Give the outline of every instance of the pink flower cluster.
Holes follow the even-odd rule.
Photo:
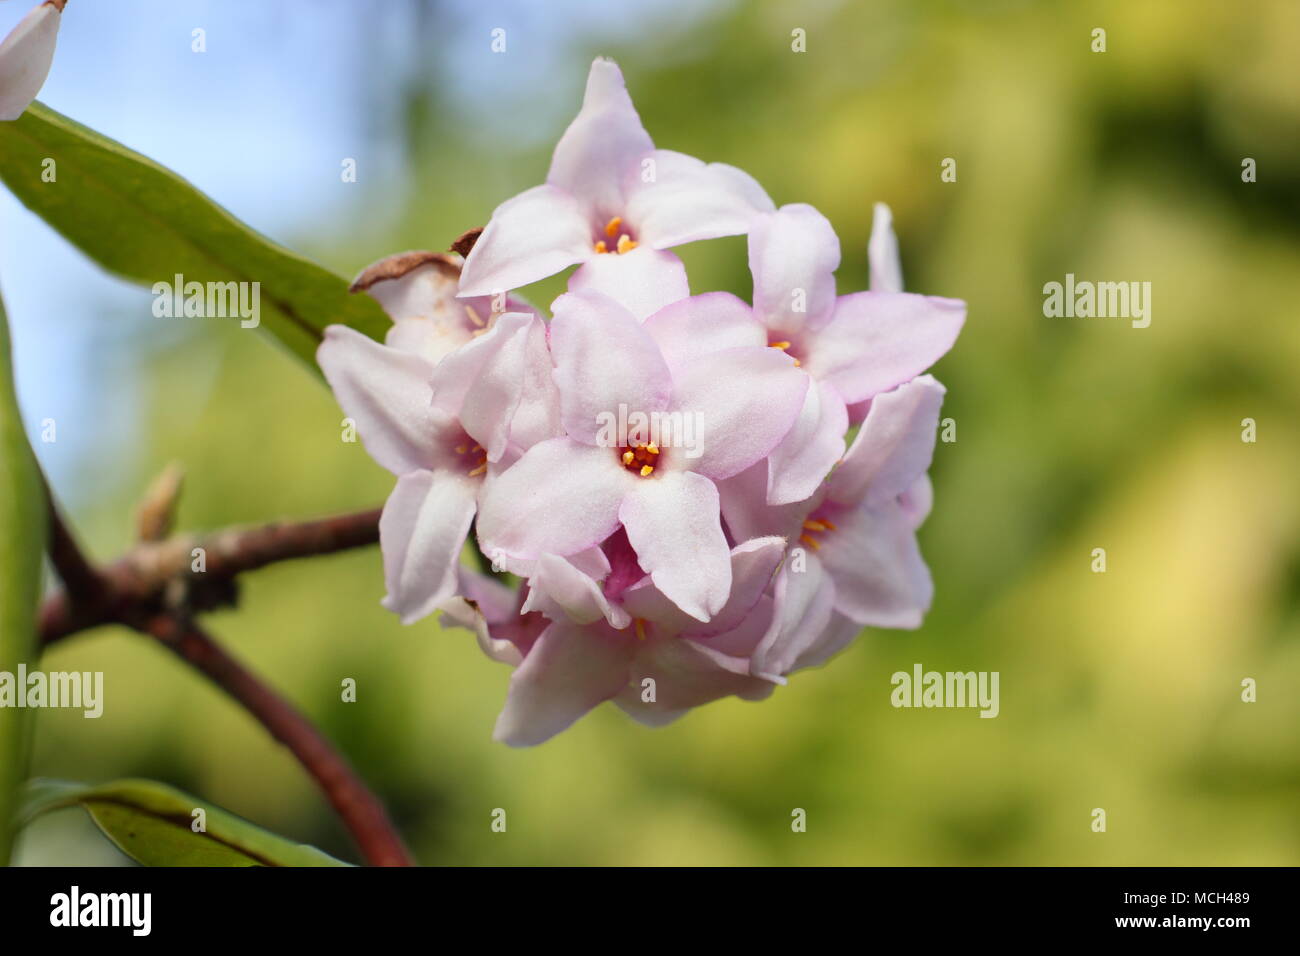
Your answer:
[[[759,185],[740,170],[653,147],[612,61],[593,63],[582,109],[556,147],[547,180],[500,205],[466,257],[414,251],[382,260],[363,272],[354,287],[375,296],[394,321],[383,346],[344,326],[331,326],[319,351],[319,363],[373,458],[398,477],[379,524],[389,607],[408,623],[440,609],[446,621],[472,628],[488,655],[516,667],[495,737],[515,746],[541,743],[605,700],[653,726],[722,696],[763,699],[793,671],[826,661],[866,626],[917,628],[931,600],[932,584],[914,535],[931,508],[929,469],[944,388],[924,371],[952,346],[966,315],[959,300],[904,293],[888,210],[878,205],[869,250],[872,291],[836,295],[839,242],[827,219],[807,204],[775,206]],[[721,291],[690,295],[684,265],[669,249],[684,242],[747,234],[753,304]],[[578,264],[547,316],[509,291]],[[473,572],[460,558],[472,528],[482,553],[509,576]]]

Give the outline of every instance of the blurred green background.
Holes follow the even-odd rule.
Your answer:
[[[935,452],[936,509],[919,536],[938,588],[934,608],[919,632],[870,631],[825,668],[800,674],[765,703],[717,702],[662,730],[646,730],[607,705],[541,748],[515,752],[489,739],[510,671],[484,658],[467,632],[401,624],[378,606],[384,589],[377,550],[280,566],[245,577],[240,609],[211,616],[210,629],[319,722],[384,798],[423,864],[1300,864],[1300,335],[1295,296],[1300,260],[1300,5],[1293,2],[899,2],[676,4],[622,27],[579,3],[548,5],[546,27],[505,7],[403,3],[406,27],[388,41],[383,83],[367,65],[381,47],[365,30],[348,31],[333,54],[354,92],[335,107],[355,115],[385,173],[342,186],[332,154],[311,190],[336,196],[274,236],[349,276],[377,257],[408,248],[442,248],[509,196],[542,180],[552,144],[577,108],[591,55],[614,55],[657,145],[746,168],[778,202],[812,202],[834,222],[843,244],[840,293],[865,288],[872,202],[892,205],[908,290],[965,298],[970,317],[955,350],[937,365],[958,437]],[[341,414],[328,391],[264,337],[221,323],[157,326],[146,290],[118,296],[94,320],[112,327],[89,358],[99,393],[80,396],[72,414],[89,421],[128,393],[132,420],[63,468],[77,488],[72,515],[95,555],[108,559],[129,542],[132,506],[153,474],[174,459],[188,470],[180,524],[193,529],[370,507],[383,501],[393,480],[339,433]],[[39,714],[34,773],[91,781],[143,775],[181,786],[270,828],[355,860],[345,836],[296,762],[221,694],[143,638],[109,628],[56,647],[44,668],[105,671],[107,710],[97,722],[63,710]],[[1002,714],[891,708],[889,675],[919,662],[928,669],[1000,671]],[[1070,272],[1082,279],[1152,282],[1152,323],[1042,316],[1042,286]],[[123,862],[77,810],[32,826],[19,848],[25,864]],[[683,248],[693,290],[750,293],[743,238]],[[67,332],[59,319],[15,316],[20,345]],[[513,71],[544,42],[553,50],[541,83]],[[266,96],[315,81],[285,64]],[[268,123],[256,161],[274,169],[280,134]],[[508,53],[490,53],[488,29],[507,24]],[[562,289],[562,278],[528,291],[542,304]],[[343,678],[358,680],[357,703],[339,701]],[[957,183],[939,181],[944,157],[958,160]],[[1241,182],[1242,158],[1258,161],[1258,183]],[[1107,29],[1107,52],[1090,52],[1092,28]],[[807,810],[807,833],[791,833],[791,809]],[[807,53],[790,52],[794,27],[807,30]],[[1240,701],[1245,677],[1258,681],[1258,702]],[[1108,811],[1107,833],[1090,830],[1095,807]],[[1107,573],[1090,571],[1096,547],[1107,549]],[[1257,421],[1258,442],[1240,440],[1245,417]],[[489,828],[496,807],[508,812],[507,833]],[[233,73],[208,77],[214,89],[243,82]]]

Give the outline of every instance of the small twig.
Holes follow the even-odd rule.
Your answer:
[[[412,865],[412,861],[383,806],[337,750],[298,710],[234,659],[190,619],[191,611],[206,609],[211,601],[231,600],[236,575],[282,560],[340,551],[373,543],[378,539],[379,509],[312,521],[227,530],[208,536],[142,542],[110,566],[99,570],[87,560],[47,491],[51,530],[49,555],[65,587],[44,601],[39,620],[42,641],[45,646],[72,633],[109,623],[122,624],[154,637],[228,693],[290,750],[314,779],[351,834],[366,861],[373,865]],[[202,548],[204,571],[195,570],[195,548]],[[186,599],[177,604],[171,592],[180,587]],[[163,509],[167,513],[174,505],[174,493]]]
[[[380,508],[366,511],[301,522],[285,522],[219,531],[208,535],[175,537],[161,542],[141,542],[116,561],[97,572],[90,569],[60,520],[52,532],[52,557],[67,590],[48,596],[41,610],[41,639],[45,645],[94,626],[138,620],[172,605],[166,592],[174,581],[186,585],[193,610],[206,610],[232,601],[234,580],[239,574],[282,561],[348,550],[377,543]],[[80,582],[75,589],[64,574],[64,566]],[[194,570],[199,552],[202,558],[202,571]],[[53,554],[56,547],[64,552],[61,557]]]
[[[170,535],[174,526],[179,497],[183,482],[183,470],[177,463],[170,463],[155,479],[148,489],[137,513],[137,534],[140,541],[162,541]]]
[[[193,667],[205,675],[258,720],[274,738],[289,748],[320,786],[324,794],[349,829],[370,864],[380,866],[413,866],[413,861],[392,824],[381,801],[369,790],[345,759],[302,713],[237,661],[196,624],[180,622],[174,615],[162,614],[135,623],[138,629],[153,636]]]
[[[71,599],[79,605],[95,605],[104,600],[104,584],[99,574],[84,555],[67,525],[47,483],[45,487],[49,520],[49,533],[48,548],[51,561]]]

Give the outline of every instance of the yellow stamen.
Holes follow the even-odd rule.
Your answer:
[[[476,467],[467,474],[471,477],[474,477],[485,473],[488,467],[487,463],[485,462]]]
[[[637,618],[634,621],[634,629],[638,639],[643,641],[646,639],[645,628],[645,623],[643,619]]]
[[[457,454],[463,455],[468,451],[468,446],[464,444],[456,446],[456,450]]]
[[[817,520],[808,520],[803,523],[803,527],[806,529],[819,532],[829,530],[826,524]]]
[[[652,442],[645,446],[647,452],[653,455],[657,455],[660,453],[657,445]]]
[[[775,348],[781,350],[788,350],[791,346],[791,342],[787,341],[779,341],[770,343],[769,347]]]
[[[653,473],[654,467],[650,465],[643,465],[639,473],[642,478],[647,477]]]
[[[486,324],[473,307],[466,304],[465,309],[467,316],[473,324],[481,328]]]
[[[820,521],[828,530],[833,531],[837,530],[836,525],[828,519],[824,518]]]
[[[607,253],[608,249],[606,244],[603,240],[595,242],[595,251],[599,254]]]
[[[621,217],[615,216],[609,220],[604,230],[606,235],[611,239],[617,234],[622,221]]]
[[[631,465],[635,458],[634,453],[629,450],[623,453],[622,460],[625,465]]]
[[[638,244],[635,240],[631,240],[626,234],[622,234],[619,239],[616,247],[619,254],[624,254],[636,248]]]
[[[820,550],[820,544],[810,536],[805,534],[806,535],[801,535],[799,540],[806,544],[814,550]]]

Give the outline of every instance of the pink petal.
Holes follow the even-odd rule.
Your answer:
[[[824,570],[815,553],[805,553],[802,565],[788,559],[777,575],[774,591],[774,611],[768,630],[751,656],[751,671],[756,675],[775,680],[790,672],[801,655],[816,642],[831,619],[836,597],[836,585]]]
[[[525,449],[540,440],[559,435],[558,394],[554,386],[544,324],[533,314],[507,313],[499,317],[488,331],[473,339],[444,358],[432,371],[431,382],[434,408],[458,417],[467,434],[485,447],[489,461],[500,461],[514,430],[527,432]],[[528,418],[523,429],[515,429],[516,413],[522,411]]]
[[[654,339],[670,369],[676,370],[701,356],[728,349],[767,345],[766,331],[747,304],[729,292],[713,292],[682,299],[656,312],[644,321],[643,328]]]
[[[398,475],[437,465],[444,455],[438,439],[455,424],[447,416],[431,407],[429,379],[433,367],[422,358],[377,343],[353,329],[339,325],[328,326],[316,357],[345,414],[356,422],[358,432],[368,452],[383,467]]]
[[[612,298],[640,320],[669,304],[686,298],[689,294],[686,271],[680,259],[670,252],[655,250],[647,246],[641,246],[626,253],[596,255],[586,261],[569,279],[568,288],[570,292],[593,290]]]
[[[507,585],[498,577],[480,572],[461,564],[457,569],[458,592],[477,606],[489,623],[499,623],[513,619],[521,613],[518,589]]]
[[[683,454],[683,465],[715,479],[733,476],[770,453],[791,429],[802,409],[809,380],[782,351],[768,348],[736,348],[701,356],[675,372],[674,410],[693,417],[698,424],[698,457]]]
[[[874,207],[872,230],[868,245],[868,255],[870,271],[869,282],[871,291],[898,293],[904,291],[898,245],[892,226],[892,213],[885,203],[876,203]]]
[[[800,656],[791,669],[792,671],[821,665],[850,644],[862,632],[862,626],[837,612],[832,614],[830,621],[817,638]]]
[[[394,323],[385,337],[386,345],[422,356],[435,364],[456,348],[471,340],[474,332],[485,326],[493,311],[493,302],[490,297],[462,300],[457,299],[461,268],[460,257],[427,251],[410,251],[385,257],[366,267],[351,284],[350,292],[364,292],[379,302]],[[506,301],[497,311],[535,311],[521,300]]]
[[[747,661],[723,654],[693,640],[677,638],[651,642],[641,647],[630,669],[631,684],[616,699],[617,704],[636,720],[654,726],[660,726],[677,718],[690,709],[729,696],[737,696],[747,700],[761,700],[772,693],[775,684],[749,675]],[[643,680],[654,680],[654,702],[645,701],[646,691]]]
[[[633,238],[656,249],[663,249],[699,240],[741,234],[748,231],[757,217],[774,208],[771,200],[754,180],[737,168],[721,164],[706,164],[696,158],[666,150],[656,150],[653,155],[653,180],[646,182],[646,170],[637,171],[629,184],[624,217],[635,231]]]
[[[622,503],[619,515],[642,569],[649,573],[656,587],[687,614],[705,623],[725,606],[732,586],[730,553],[720,525],[717,490],[711,481],[701,475],[684,471],[662,471],[647,479],[632,476],[634,485]]]
[[[632,652],[631,643],[618,632],[605,627],[585,627],[568,623],[552,623],[537,640],[511,678],[507,701],[494,730],[494,739],[516,747],[538,745],[565,729],[600,703],[618,695],[627,685]]]
[[[573,196],[551,185],[542,185],[521,193],[498,206],[467,258],[462,272],[460,291],[462,297],[488,296],[520,287],[558,272],[595,254],[591,238],[592,229],[587,214]]]
[[[605,597],[598,583],[567,560],[552,554],[544,554],[538,559],[534,573],[529,579],[529,594],[520,612],[539,611],[552,620],[568,620],[584,626],[605,619],[613,628],[626,628],[631,622],[631,617],[623,608],[611,604]]]
[[[774,612],[774,603],[770,595],[762,594],[754,605],[732,629],[716,635],[689,635],[688,639],[700,642],[712,650],[732,657],[749,658],[758,644],[766,634]]]
[[[768,328],[779,334],[797,334],[805,329],[816,330],[830,321],[834,309],[836,289],[834,273],[840,262],[840,244],[829,221],[813,207],[806,204],[790,204],[757,220],[748,235],[749,263],[754,285],[754,312]]]
[[[718,483],[721,509],[728,530],[733,540],[742,540],[771,535],[780,536],[792,541],[799,537],[803,522],[824,499],[824,486],[818,489],[812,498],[784,505],[775,506],[766,504],[769,484],[769,464],[765,459],[760,461],[737,475]]]
[[[49,72],[54,54],[61,15],[59,9],[48,3],[41,3],[29,12],[0,43],[0,121],[17,120],[36,97]]]
[[[801,414],[790,431],[770,454],[767,502],[774,505],[790,504],[810,498],[843,455],[845,450],[844,436],[848,428],[848,414],[845,406],[833,389],[824,383],[813,381],[807,392]]]
[[[473,632],[480,647],[491,659],[517,667],[523,659],[520,649],[511,641],[493,633],[494,629],[499,633],[517,627],[520,620],[518,593],[515,589],[508,587],[492,576],[483,574],[462,565],[457,568],[459,594],[439,604],[438,609],[441,613],[439,624],[443,627],[461,627]]]
[[[861,625],[908,629],[919,627],[933,596],[933,583],[919,550],[914,532],[908,520],[896,503],[890,502],[878,508],[859,507],[834,512],[836,530],[824,536],[817,556],[835,582],[835,609]]]
[[[654,623],[656,636],[666,636],[684,633],[694,637],[709,637],[722,634],[739,626],[758,602],[784,553],[785,539],[777,537],[766,537],[744,542],[731,550],[732,587],[725,605],[706,625],[685,613],[659,590],[648,577],[627,589],[622,596],[623,607],[634,617]]]
[[[914,530],[920,527],[929,515],[933,505],[933,487],[928,474],[921,474],[898,499],[899,506],[907,519],[909,524]]]
[[[520,344],[522,354],[514,368],[522,383],[521,397],[510,423],[510,441],[513,448],[525,451],[541,441],[562,435],[559,391],[554,378],[554,367],[549,345],[548,327],[538,318],[529,325],[526,340]]]
[[[802,357],[803,367],[811,374],[832,384],[847,404],[857,403],[907,381],[924,371],[952,347],[965,319],[965,303],[959,300],[902,293],[861,292],[839,297],[831,322],[811,337]]]
[[[486,556],[534,560],[547,552],[567,556],[599,544],[619,526],[619,504],[640,479],[621,466],[614,450],[584,445],[563,437],[541,442],[527,451],[518,461],[485,484],[477,527],[479,540]]]
[[[624,186],[628,172],[637,169],[641,158],[653,152],[653,143],[643,127],[626,88],[621,71],[612,60],[598,58],[592,64],[581,109],[556,146],[547,179],[548,183],[578,197],[597,218],[608,219],[623,212]]]
[[[877,396],[851,447],[829,481],[828,496],[834,501],[851,505],[864,500],[870,506],[877,506],[901,496],[928,469],[936,442],[939,412],[946,389],[930,376],[926,375]]]
[[[623,437],[612,424],[620,420],[620,406],[624,409],[622,420],[632,413],[646,414],[667,408],[672,390],[672,377],[656,345],[631,313],[608,297],[594,291],[562,294],[553,304],[554,319],[551,324],[551,345],[565,431],[573,438],[588,444],[603,442],[613,450]],[[613,462],[614,451],[607,452]]]
[[[457,568],[459,557],[475,513],[477,492],[481,482],[448,472],[417,471],[402,476],[385,504],[379,523],[380,539],[388,594],[382,603],[384,607],[400,615],[403,623],[410,624],[430,613],[457,591]]]

